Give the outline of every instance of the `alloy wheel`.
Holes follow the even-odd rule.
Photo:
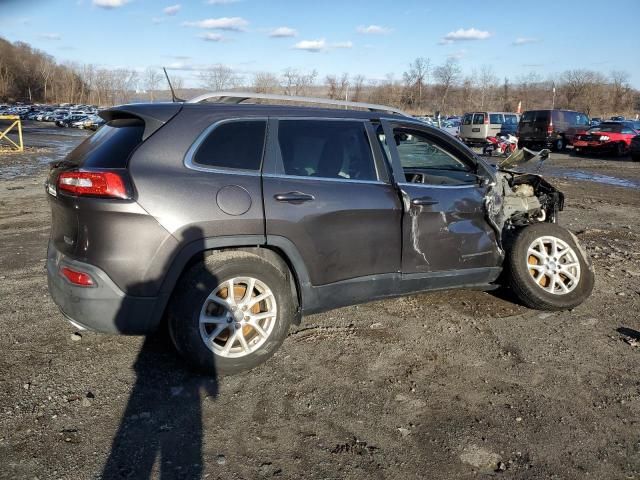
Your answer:
[[[549,236],[544,236],[536,239],[528,246],[527,257],[527,268],[536,285],[551,294],[560,295],[568,294],[576,288],[580,281],[581,268],[578,256],[572,247],[560,238]]]
[[[252,277],[236,277],[224,281],[207,297],[201,309],[199,322],[201,338],[209,349],[215,354],[223,357],[234,358],[246,356],[258,350],[270,336],[276,324],[277,312],[277,306],[275,297],[272,291],[264,282]]]

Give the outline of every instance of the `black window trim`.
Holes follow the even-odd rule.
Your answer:
[[[309,180],[325,181],[332,182],[370,184],[387,184],[390,182],[384,181],[376,157],[376,153],[370,137],[370,133],[367,128],[367,124],[371,123],[372,119],[366,118],[334,117],[294,116],[274,116],[270,118],[276,122],[275,129],[273,133],[274,145],[277,152],[275,153],[277,157],[275,173],[263,173],[263,176],[271,178],[277,178]],[[363,180],[344,178],[333,178],[327,177],[305,176],[289,175],[284,172],[281,159],[281,155],[278,138],[278,130],[280,121],[291,121],[289,120],[302,121],[346,121],[362,123],[364,128],[371,155],[371,159],[374,165],[376,176],[376,180]]]
[[[214,173],[219,173],[249,176],[260,176],[266,153],[267,145],[269,118],[264,116],[256,117],[247,116],[247,117],[228,118],[216,121],[210,125],[198,136],[185,155],[183,164],[189,169],[203,172]],[[208,166],[195,162],[194,158],[201,145],[208,136],[218,127],[223,124],[239,122],[250,122],[253,121],[262,121],[265,125],[265,133],[263,141],[262,156],[259,169],[246,169]]]

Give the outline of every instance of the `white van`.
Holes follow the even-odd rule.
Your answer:
[[[501,133],[506,134],[510,133],[515,135],[519,121],[519,114],[508,112],[472,112],[464,114],[460,128],[459,137],[466,143],[470,145],[486,143],[486,138],[490,136],[495,136]]]

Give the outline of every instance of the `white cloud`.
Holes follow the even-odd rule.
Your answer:
[[[237,31],[243,31],[248,24],[246,20],[240,17],[222,17],[218,18],[213,18],[196,21],[190,21],[181,23],[183,26],[210,29]]]
[[[447,33],[443,39],[438,43],[443,44],[449,44],[454,42],[463,41],[484,40],[489,38],[493,35],[489,32],[472,28],[468,29],[460,29]]]
[[[466,54],[466,50],[462,49],[455,52],[453,52],[447,55],[448,60],[449,59],[456,60],[460,60],[464,58]]]
[[[524,37],[518,37],[512,44],[516,46],[526,45],[527,44],[536,43],[540,41],[538,38]]]
[[[326,48],[326,43],[325,39],[320,39],[318,40],[304,40],[297,43],[293,46],[294,49],[303,50],[311,52],[320,52]]]
[[[269,33],[269,37],[277,38],[294,37],[298,34],[296,30],[289,27],[284,26],[273,29]]]
[[[176,5],[169,6],[163,9],[163,12],[167,15],[172,16],[177,14],[181,8],[181,4],[174,4]]]
[[[349,49],[353,47],[353,43],[350,41],[347,41],[343,42],[337,42],[330,45],[332,49],[333,48],[344,49]]]
[[[160,24],[164,22],[165,20],[164,18],[156,17],[152,17],[151,21],[155,24]]]
[[[131,0],[92,0],[93,5],[98,7],[108,9],[112,9],[124,6],[126,4]]]
[[[39,38],[47,40],[61,40],[61,35],[57,33],[44,33],[39,35]]]
[[[357,27],[356,32],[363,34],[372,34],[377,35],[390,33],[392,30],[387,27],[376,25],[361,26],[363,25]]]
[[[201,38],[206,41],[215,42],[220,42],[220,41],[224,40],[224,36],[222,34],[216,33],[207,32],[200,35],[198,36]]]
[[[207,2],[205,3],[212,5],[225,5],[230,4],[237,3],[241,0],[207,0]]]

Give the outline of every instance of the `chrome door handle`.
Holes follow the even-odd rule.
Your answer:
[[[411,204],[417,206],[423,206],[434,205],[440,202],[429,197],[421,197],[419,198],[415,198],[411,200]]]
[[[293,192],[279,193],[274,195],[275,200],[281,202],[292,202],[290,203],[312,201],[315,199],[313,195],[307,194],[300,192],[295,191]]]

